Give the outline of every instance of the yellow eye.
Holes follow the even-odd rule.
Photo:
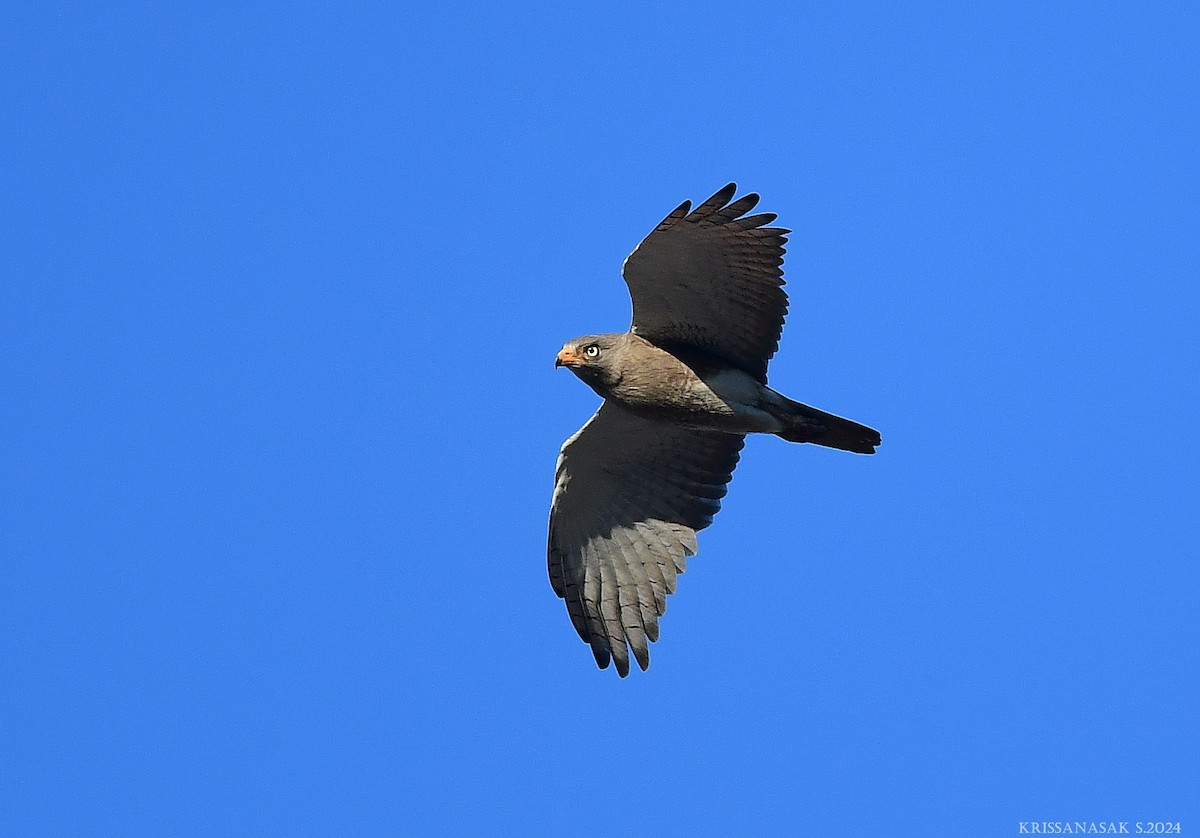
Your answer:
[[[598,356],[600,352],[599,347],[594,344],[587,346],[584,350],[584,355],[589,358],[594,358]]]

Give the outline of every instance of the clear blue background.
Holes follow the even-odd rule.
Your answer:
[[[1171,820],[1199,830],[1197,494],[1200,15],[1193,4],[809,4],[461,5],[46,4],[8,4],[0,15],[0,360],[2,831],[7,834],[1013,835],[1023,820]],[[731,179],[757,192],[793,233],[786,265],[793,307],[771,383],[794,397],[879,427],[885,443],[875,458],[751,439],[725,505],[671,602],[649,673],[598,672],[545,578],[545,526],[557,447],[595,410],[596,396],[552,361],[565,338],[628,325],[622,258],[681,199],[703,199]]]

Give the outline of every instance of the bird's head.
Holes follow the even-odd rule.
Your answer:
[[[616,375],[616,362],[615,351],[619,348],[623,335],[610,334],[580,337],[567,342],[556,356],[555,367],[566,367],[590,384],[610,384],[615,382],[609,381]]]

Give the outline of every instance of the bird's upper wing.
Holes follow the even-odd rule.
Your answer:
[[[710,524],[721,503],[744,442],[744,436],[683,428],[643,419],[607,402],[562,448],[558,460],[549,529],[548,566],[553,590],[566,601],[571,621],[583,640],[589,644],[600,668],[607,668],[611,656],[621,677],[629,672],[629,647],[643,670],[649,665],[648,642],[658,639],[658,617],[665,612],[666,596],[676,591],[676,578],[697,548],[696,532]]]
[[[633,301],[633,332],[663,346],[681,345],[698,347],[739,367],[765,383],[767,363],[777,349],[787,308],[781,269],[788,230],[763,226],[775,221],[775,214],[744,215],[758,204],[759,195],[752,193],[730,203],[737,185],[730,183],[694,210],[686,200],[651,232],[627,259],[622,270]]]

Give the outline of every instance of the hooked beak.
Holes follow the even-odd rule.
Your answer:
[[[555,363],[556,368],[564,366],[571,368],[579,365],[584,362],[579,358],[572,349],[568,347],[564,347],[557,355]]]

